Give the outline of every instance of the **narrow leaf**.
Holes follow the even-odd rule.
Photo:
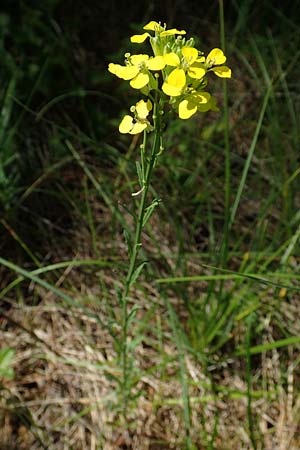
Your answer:
[[[127,247],[129,257],[131,257],[132,253],[133,246],[132,245],[132,240],[130,235],[126,229],[125,228],[123,232],[125,240]]]
[[[142,189],[144,185],[144,177],[141,165],[138,160],[137,162],[136,160],[136,167],[139,183],[139,184],[141,188]]]
[[[141,263],[135,270],[130,281],[130,286],[134,285],[140,274],[143,268],[147,263],[147,261],[145,261]]]
[[[144,227],[152,215],[155,209],[159,204],[162,201],[159,199],[154,199],[152,203],[146,208],[143,221],[143,227]]]

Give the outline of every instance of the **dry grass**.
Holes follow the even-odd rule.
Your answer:
[[[140,324],[147,315],[148,326],[144,325],[143,336],[135,351],[135,367],[139,374],[134,390],[139,396],[130,411],[129,428],[125,432],[118,405],[118,391],[113,377],[121,376],[112,336],[94,320],[77,311],[63,307],[55,298],[31,285],[32,298],[27,297],[25,305],[18,304],[12,296],[9,310],[2,319],[0,337],[2,346],[13,346],[16,350],[16,357],[14,362],[15,380],[4,382],[5,389],[1,391],[1,417],[0,448],[14,450],[41,449],[70,450],[96,450],[133,449],[144,450],[185,448],[182,408],[182,387],[180,382],[178,354],[167,318],[166,308],[154,287],[144,282],[133,294],[140,302],[139,318],[132,332],[134,337]],[[216,357],[216,363],[209,368],[211,379],[205,377],[201,363],[187,352],[185,356],[186,375],[189,380],[189,391],[191,411],[191,438],[199,450],[208,448],[209,436],[212,436],[215,421],[218,416],[218,430],[214,448],[220,450],[252,450],[247,423],[247,386],[244,373],[244,360],[226,358],[221,365]],[[300,446],[300,397],[296,387],[299,379],[298,359],[292,349],[287,357],[275,351],[255,357],[255,368],[253,376],[253,387],[264,384],[264,392],[253,398],[252,409],[257,435],[257,449],[268,450],[298,450]],[[64,275],[70,285],[81,285],[81,292],[76,291],[86,303],[95,304],[95,298],[102,299],[97,278],[89,276],[91,285],[85,288],[77,281],[86,277],[77,268]],[[294,315],[299,305],[299,299],[285,303],[284,312],[286,316]],[[94,307],[105,324],[110,319],[107,310],[101,300]],[[271,341],[276,330],[266,320],[264,335],[266,340]],[[111,280],[109,271],[103,271],[102,276],[108,284]],[[287,384],[282,379],[282,365],[287,370]],[[169,297],[174,306],[181,304],[178,298]],[[38,298],[37,306],[27,306]],[[212,379],[217,386],[217,390],[211,386]],[[299,326],[295,320],[295,332]],[[112,305],[116,302],[111,295]],[[112,288],[106,291],[112,293]]]

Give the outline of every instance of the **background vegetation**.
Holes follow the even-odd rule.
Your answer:
[[[154,193],[161,201],[144,234],[144,257],[149,263],[131,294],[130,304],[138,306],[130,326],[129,412],[125,422],[120,368],[120,307],[116,293],[126,272],[127,257],[123,230],[131,228],[136,205],[130,194],[136,189],[135,162],[140,144],[139,137],[120,136],[117,127],[122,114],[135,102],[125,84],[107,72],[108,62],[121,62],[125,51],[134,50],[128,39],[150,20],[159,20],[194,35],[204,52],[221,45],[222,25],[222,1],[109,2],[56,0],[2,0],[0,14],[0,331],[0,449],[222,449],[300,449],[300,397],[299,392],[300,294],[299,273],[300,199],[299,195],[300,103],[299,61],[300,57],[299,1],[282,2],[245,0],[224,2],[225,46],[233,77],[225,86],[215,82],[221,112],[201,115],[188,122],[173,120],[165,128],[165,149],[153,182]]]

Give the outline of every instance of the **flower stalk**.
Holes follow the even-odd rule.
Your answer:
[[[137,217],[133,243],[130,255],[129,266],[122,296],[122,352],[121,356],[122,376],[123,410],[123,415],[127,422],[127,416],[128,402],[130,398],[130,379],[128,359],[128,329],[130,313],[128,306],[128,298],[133,281],[136,277],[136,271],[143,266],[138,264],[138,259],[142,244],[141,240],[142,236],[142,232],[145,225],[145,216],[148,205],[147,202],[153,169],[160,152],[161,134],[159,106],[156,100],[154,106],[153,118],[154,122],[154,139],[149,157],[147,157],[147,132],[144,130],[144,139],[141,150],[141,159],[142,173],[144,177],[140,193],[139,211]]]
[[[174,110],[181,120],[187,120],[199,112],[218,111],[216,99],[206,88],[208,84],[208,79],[211,73],[221,78],[231,78],[231,69],[225,65],[226,57],[221,49],[217,48],[212,49],[205,58],[203,52],[194,47],[194,38],[185,39],[186,31],[173,28],[168,30],[165,25],[151,21],[143,27],[146,31],[142,34],[131,36],[131,42],[140,45],[149,39],[154,55],[125,53],[125,65],[110,63],[108,67],[109,72],[124,80],[128,81],[132,89],[139,90],[145,99],[140,100],[130,108],[131,114],[126,114],[121,121],[119,127],[120,133],[135,135],[144,132],[144,137],[140,159],[137,163],[137,171],[140,187],[139,191],[131,195],[140,199],[132,246],[128,240],[129,264],[123,290],[119,296],[122,316],[122,327],[120,353],[122,372],[121,388],[123,397],[123,416],[127,424],[128,403],[131,397],[132,383],[130,375],[131,363],[129,359],[129,353],[133,351],[129,346],[128,331],[137,310],[135,306],[130,309],[128,302],[130,292],[146,262],[139,262],[139,256],[142,245],[142,233],[145,226],[159,202],[157,199],[148,205],[148,195],[153,172],[157,159],[162,152],[161,117]],[[153,134],[151,152],[147,151],[147,138],[149,133]]]

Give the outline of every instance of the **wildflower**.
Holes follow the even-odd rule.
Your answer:
[[[149,70],[154,71],[161,70],[165,67],[166,63],[162,56],[148,57],[150,56],[146,54],[142,54],[134,55],[126,54],[126,65],[124,66],[118,64],[110,63],[108,69],[112,73],[122,79],[127,80],[131,80],[130,85],[135,89],[141,89],[149,83],[150,79],[150,74]]]
[[[166,30],[166,24],[163,26],[159,23],[155,21],[151,21],[142,28],[145,30],[154,31],[156,37],[164,38],[169,36],[178,35],[182,35],[186,34],[186,30],[178,30],[174,28],[175,29]],[[131,36],[130,40],[134,43],[143,43],[148,37],[151,38],[152,36],[148,32],[144,32],[146,33]]]
[[[144,100],[140,100],[135,106],[131,107],[130,111],[134,113],[134,117],[127,115],[124,116],[119,126],[120,133],[126,134],[128,133],[134,135],[140,133],[148,127],[150,127],[150,123],[147,119],[149,113],[152,109],[152,103],[148,99],[146,103]]]
[[[178,111],[179,118],[184,119],[188,119],[197,112],[206,112],[209,110],[218,111],[216,104],[216,99],[207,92],[197,92],[196,90],[192,90],[179,104]]]
[[[205,61],[205,65],[208,71],[213,71],[218,77],[225,78],[231,78],[231,69],[228,67],[223,65],[226,61],[226,57],[221,49],[217,48],[214,48],[208,55],[205,60],[204,56],[201,58],[201,62]]]
[[[182,91],[185,86],[187,82],[186,75],[193,79],[200,79],[204,77],[206,70],[204,66],[199,58],[199,53],[197,49],[192,47],[183,47],[181,50],[182,57],[180,58],[176,53],[172,52],[163,56],[167,65],[174,66],[176,67],[169,75],[167,79],[163,84],[162,89],[165,94],[172,96],[177,96],[181,95]]]

